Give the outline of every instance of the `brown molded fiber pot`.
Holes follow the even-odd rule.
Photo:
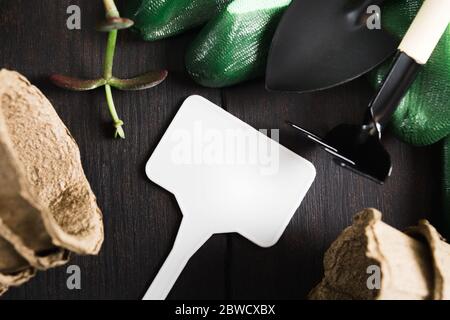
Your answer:
[[[68,260],[68,250],[81,254],[98,254],[103,240],[103,229],[102,216],[94,195],[84,174],[77,145],[51,104],[40,91],[29,83],[27,79],[16,72],[0,70],[0,182],[0,256],[0,288],[20,284],[34,273],[31,267],[45,269],[63,264]]]
[[[421,220],[417,226],[407,229],[406,233],[418,239],[422,238],[427,244],[431,253],[432,262],[433,266],[434,284],[433,296],[431,297],[435,300],[450,300],[450,246],[427,220]]]
[[[35,269],[20,255],[18,253],[11,244],[4,239],[0,238],[0,295],[10,286],[15,286],[20,285],[29,280],[35,273]]]
[[[445,299],[449,297],[449,274],[450,262],[450,245],[445,242],[427,221],[421,221],[418,227],[410,228],[408,232],[404,233],[393,228],[382,221],[380,212],[374,209],[366,209],[355,216],[353,224],[344,231],[325,253],[324,262],[325,275],[320,284],[310,292],[309,298],[320,300],[366,299],[395,300],[399,299],[406,300]],[[369,286],[374,268],[378,268],[380,276],[379,287]]]

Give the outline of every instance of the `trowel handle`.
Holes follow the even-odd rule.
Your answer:
[[[211,236],[211,234],[207,232],[202,232],[199,228],[201,224],[197,224],[188,218],[184,218],[180,226],[173,248],[143,298],[143,300],[165,300],[173,286],[189,260]]]
[[[390,70],[378,92],[370,104],[370,111],[366,120],[366,127],[380,135],[382,130],[387,124],[406,93],[414,81],[421,66],[427,62],[447,27],[450,21],[450,0],[425,0],[422,6],[403,39],[399,47],[399,51]]]
[[[426,64],[446,29],[450,21],[450,0],[425,0],[423,4],[399,46],[399,51],[406,53],[410,57],[414,59],[417,63],[422,65]]]

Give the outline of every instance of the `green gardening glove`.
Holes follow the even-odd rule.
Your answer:
[[[406,142],[415,145],[425,145],[432,144],[444,138],[450,134],[450,27],[448,27],[429,61],[420,72],[416,80],[394,114],[392,121],[392,126],[397,135]],[[382,21],[385,28],[400,38],[404,35],[423,2],[422,0],[394,0],[386,2],[382,10]],[[387,72],[390,63],[387,63],[376,71],[376,83],[379,85]]]
[[[135,22],[133,29],[136,32],[146,41],[152,41],[176,35],[184,31],[201,25],[205,23],[215,16],[227,3],[231,2],[231,0],[127,0],[125,10],[125,16]]]
[[[133,29],[145,40],[151,41],[172,36],[210,21],[195,40],[188,51],[186,59],[187,70],[194,80],[202,85],[210,87],[222,87],[231,85],[263,75],[271,41],[277,25],[282,14],[292,0],[129,0],[126,5],[125,16],[131,19],[135,22]]]
[[[394,114],[392,122],[392,126],[399,137],[410,144],[419,145],[425,145],[432,144],[446,137],[444,145],[444,209],[450,227],[450,96],[450,27],[448,27],[428,63],[423,69]],[[388,1],[382,11],[383,26],[400,37],[404,35],[423,1],[419,0]],[[376,83],[380,84],[389,67],[387,63],[376,72]]]
[[[224,87],[264,75],[268,53],[273,35],[283,12],[292,0],[234,0],[220,13],[207,24],[189,48],[186,58],[186,67],[188,72],[197,83],[208,87]]]

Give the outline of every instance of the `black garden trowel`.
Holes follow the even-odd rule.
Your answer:
[[[385,31],[376,27],[373,23],[378,17],[375,5],[380,5],[384,0],[294,0],[282,18],[273,39],[269,55],[266,76],[266,85],[269,90],[302,92],[315,91],[332,87],[345,83],[366,73],[384,61],[394,53],[398,44],[398,40]]]
[[[292,123],[288,123],[310,140],[320,145],[329,153],[333,155],[336,162],[340,165],[372,179],[382,184],[390,176],[392,169],[390,156],[381,143],[381,134],[405,94],[413,82],[420,67],[427,62],[450,20],[450,0],[425,0],[420,10],[398,48],[396,57],[387,76],[369,106],[366,116],[362,125],[351,125],[347,124],[339,125],[328,133],[323,139]],[[312,59],[310,73],[302,74],[283,83],[278,81],[281,74],[274,76],[275,62],[282,58],[277,48],[282,40],[281,32],[277,34],[279,38],[274,40],[274,46],[268,69],[273,74],[268,74],[267,84],[269,88],[280,90],[309,91],[329,87],[349,80],[345,75],[345,67],[352,71],[346,76],[358,76],[358,72],[365,73],[363,66],[362,58],[351,61],[342,61],[347,49],[346,45],[350,45],[342,30],[337,32],[327,29],[327,31],[340,36],[341,46],[337,38],[334,43],[337,49],[326,50],[328,53],[318,52],[322,59],[328,58],[335,63],[342,63],[338,66],[326,62],[326,68],[317,63],[317,59],[312,57],[309,47],[305,50]],[[339,2],[342,10],[347,10],[345,4],[353,4],[358,3],[366,6],[375,1],[351,1],[345,0],[321,1],[297,0],[286,15],[279,31],[298,20],[307,18],[299,15],[305,5],[314,6],[313,3],[331,3],[335,14],[340,11],[335,6]],[[365,43],[365,49],[358,44],[351,45],[351,55],[356,47],[363,54],[368,51],[376,50],[377,44]],[[329,34],[321,38],[319,32],[314,47],[318,50],[320,42],[325,46],[324,38],[329,39]],[[307,69],[305,61],[296,66],[292,65],[292,69],[298,72]],[[316,14],[323,18],[319,8],[314,12],[310,6],[310,14]],[[372,64],[377,63],[374,55],[369,54],[368,58]],[[353,28],[348,28],[348,37],[352,37]],[[292,56],[288,51],[284,60],[289,60]],[[369,69],[375,66],[368,63],[365,67]],[[358,5],[358,12],[366,12]],[[319,19],[310,17],[310,22]],[[356,41],[364,41],[355,36]],[[332,58],[333,54],[337,53],[338,57]],[[296,73],[290,70],[290,74]],[[386,52],[390,51],[385,47]]]

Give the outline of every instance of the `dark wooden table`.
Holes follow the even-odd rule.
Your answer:
[[[127,139],[123,142],[111,139],[110,121],[102,91],[74,93],[55,88],[48,82],[48,75],[56,72],[85,77],[100,76],[106,35],[93,31],[93,25],[103,14],[101,1],[82,0],[2,0],[0,4],[0,67],[17,70],[24,74],[47,95],[79,144],[86,173],[103,211],[105,226],[105,242],[99,257],[74,257],[71,262],[82,267],[82,290],[69,291],[66,286],[66,267],[40,273],[29,283],[6,294],[5,299],[138,299],[143,295],[171,248],[182,215],[172,195],[148,181],[144,174],[144,165],[184,99],[193,94],[201,94],[256,128],[281,128],[280,142],[313,162],[318,172],[315,182],[278,244],[268,249],[262,249],[236,234],[214,236],[191,260],[170,294],[170,299],[302,299],[321,278],[323,253],[341,231],[351,223],[353,214],[366,207],[374,207],[383,211],[385,221],[400,229],[416,223],[418,219],[427,218],[439,227],[442,223],[440,146],[414,148],[399,141],[388,132],[384,140],[393,157],[394,174],[384,186],[378,185],[334,165],[327,154],[309,144],[284,125],[284,120],[289,119],[321,134],[342,121],[360,121],[373,89],[366,80],[361,79],[335,89],[313,94],[279,94],[266,92],[262,79],[221,90],[204,88],[197,85],[186,74],[183,63],[185,49],[195,35],[196,30],[171,39],[152,43],[142,42],[127,31],[120,33],[114,73],[120,76],[130,76],[152,69],[166,68],[171,72],[168,80],[157,88],[142,92],[114,92],[119,112],[126,124]],[[82,31],[69,31],[66,27],[66,9],[71,4],[78,4],[82,10]]]

